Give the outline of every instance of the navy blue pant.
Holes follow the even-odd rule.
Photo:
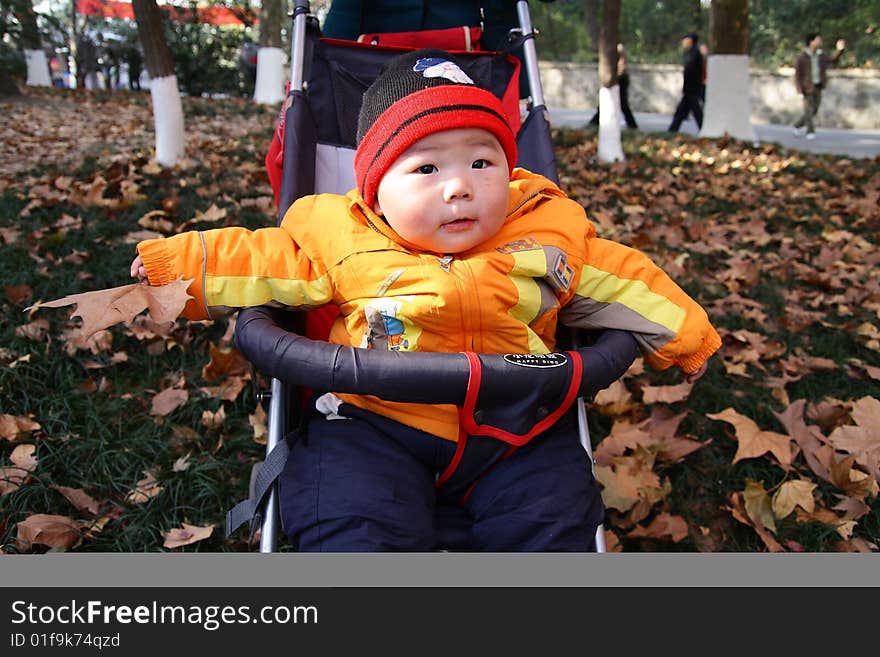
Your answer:
[[[450,498],[434,487],[436,478],[451,460],[456,444],[343,404],[340,414],[357,416],[342,420],[312,419],[306,432],[291,445],[290,457],[278,483],[283,529],[297,550],[311,552],[433,551],[439,549],[465,549],[481,551],[570,551],[587,552],[595,550],[595,532],[605,513],[599,492],[591,473],[588,455],[579,442],[575,414],[569,412],[560,422],[503,460],[492,459],[462,505],[460,489]],[[499,444],[499,454],[507,445]]]

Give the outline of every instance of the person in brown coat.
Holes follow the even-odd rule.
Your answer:
[[[800,118],[794,123],[794,135],[799,136],[806,133],[806,139],[815,139],[814,117],[818,111],[821,101],[822,91],[827,83],[827,69],[829,65],[838,61],[846,46],[845,40],[838,39],[834,54],[829,56],[822,49],[822,36],[815,32],[810,32],[805,39],[806,47],[798,57],[795,64],[795,82],[798,93],[803,96],[803,112]]]

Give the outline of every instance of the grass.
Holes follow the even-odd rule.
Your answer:
[[[200,392],[211,345],[223,344],[229,322],[177,323],[168,338],[139,337],[122,325],[110,329],[111,347],[97,352],[70,349],[62,336],[77,322],[68,318],[72,308],[42,309],[32,316],[22,310],[35,301],[125,284],[134,247],[128,236],[147,213],[160,209],[176,225],[215,205],[228,211],[224,222],[256,227],[274,222],[262,160],[274,127],[275,111],[241,100],[184,99],[188,136],[187,160],[171,171],[150,166],[151,122],[144,94],[67,95],[57,90],[41,92],[45,108],[67,104],[68,117],[100,111],[109,123],[117,116],[131,128],[121,143],[90,136],[88,124],[80,124],[77,140],[31,160],[8,152],[0,192],[0,272],[8,293],[0,296],[0,414],[32,417],[41,427],[0,443],[0,468],[9,466],[14,447],[34,444],[38,463],[27,482],[0,497],[0,550],[16,553],[17,523],[36,513],[64,515],[82,523],[81,537],[68,550],[96,552],[163,551],[163,533],[184,524],[216,526],[212,536],[175,551],[246,551],[246,530],[227,540],[221,530],[225,511],[246,495],[251,462],[263,457],[248,417],[256,409],[259,376],[233,401],[222,401]],[[554,131],[563,187],[595,217],[605,212],[614,221],[599,228],[603,236],[640,246],[665,266],[686,253],[685,263],[673,277],[708,308],[726,346],[687,400],[669,404],[640,404],[643,386],[677,386],[681,378],[671,371],[635,373],[623,380],[637,402],[626,414],[609,414],[598,404],[590,413],[590,436],[599,445],[617,421],[643,421],[658,407],[686,415],[677,432],[706,445],[676,463],[654,461],[654,472],[670,489],[637,514],[608,510],[608,528],[626,551],[762,551],[769,549],[752,526],[733,519],[730,495],[742,492],[749,480],[762,481],[769,490],[792,478],[814,480],[816,505],[827,510],[839,501],[840,489],[810,473],[800,454],[788,472],[766,457],[732,462],[738,446],[731,425],[706,417],[730,407],[773,433],[785,430],[775,415],[786,408],[767,383],[794,356],[831,359],[839,366],[831,371],[805,367],[783,388],[791,400],[847,402],[880,395],[878,380],[846,366],[855,362],[880,368],[877,346],[856,331],[864,324],[878,328],[878,275],[868,266],[854,274],[828,264],[822,248],[838,248],[832,230],[853,244],[859,239],[876,249],[880,216],[856,202],[878,188],[880,162],[798,154],[769,144],[758,149],[732,141],[624,132],[625,163],[596,163],[596,133],[590,130]],[[850,550],[879,541],[880,503],[872,496],[848,538],[832,524],[794,513],[778,520],[775,536],[784,549],[814,551]],[[734,335],[743,330],[782,346],[746,363],[742,374],[726,371],[740,352]],[[181,379],[190,393],[189,401],[163,418],[150,414],[152,395]],[[661,513],[683,518],[688,528],[685,538],[629,536]],[[100,177],[106,182],[102,203],[81,203],[58,187],[61,176],[88,191]],[[74,508],[57,487],[81,488],[100,504],[97,513]],[[128,498],[147,471],[154,474],[162,492],[140,503]],[[751,314],[727,305],[733,293],[752,301],[762,314]],[[227,418],[217,429],[203,426],[203,414],[222,408]],[[822,319],[807,322],[789,321],[793,309],[816,311]],[[26,113],[32,105],[11,109],[20,113],[6,128],[41,119]],[[841,249],[839,262],[857,267],[862,251]],[[21,330],[35,320],[48,322],[44,331],[25,335]],[[30,296],[15,301],[9,289],[29,285]],[[130,183],[138,185],[138,197],[119,203]],[[839,270],[839,281],[809,276],[808,267],[823,275]],[[763,221],[763,232],[747,230],[750,221]],[[757,265],[760,276],[748,278],[747,263]]]

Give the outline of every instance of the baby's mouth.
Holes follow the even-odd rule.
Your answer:
[[[442,227],[447,230],[458,230],[465,229],[473,225],[476,220],[468,217],[462,217],[442,224]]]

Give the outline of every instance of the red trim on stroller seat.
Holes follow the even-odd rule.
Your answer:
[[[373,45],[405,47],[414,49],[428,47],[434,47],[449,51],[457,50],[468,51],[480,50],[480,42],[482,34],[481,28],[475,27],[460,26],[449,28],[409,32],[378,32],[361,34],[356,42]]]

